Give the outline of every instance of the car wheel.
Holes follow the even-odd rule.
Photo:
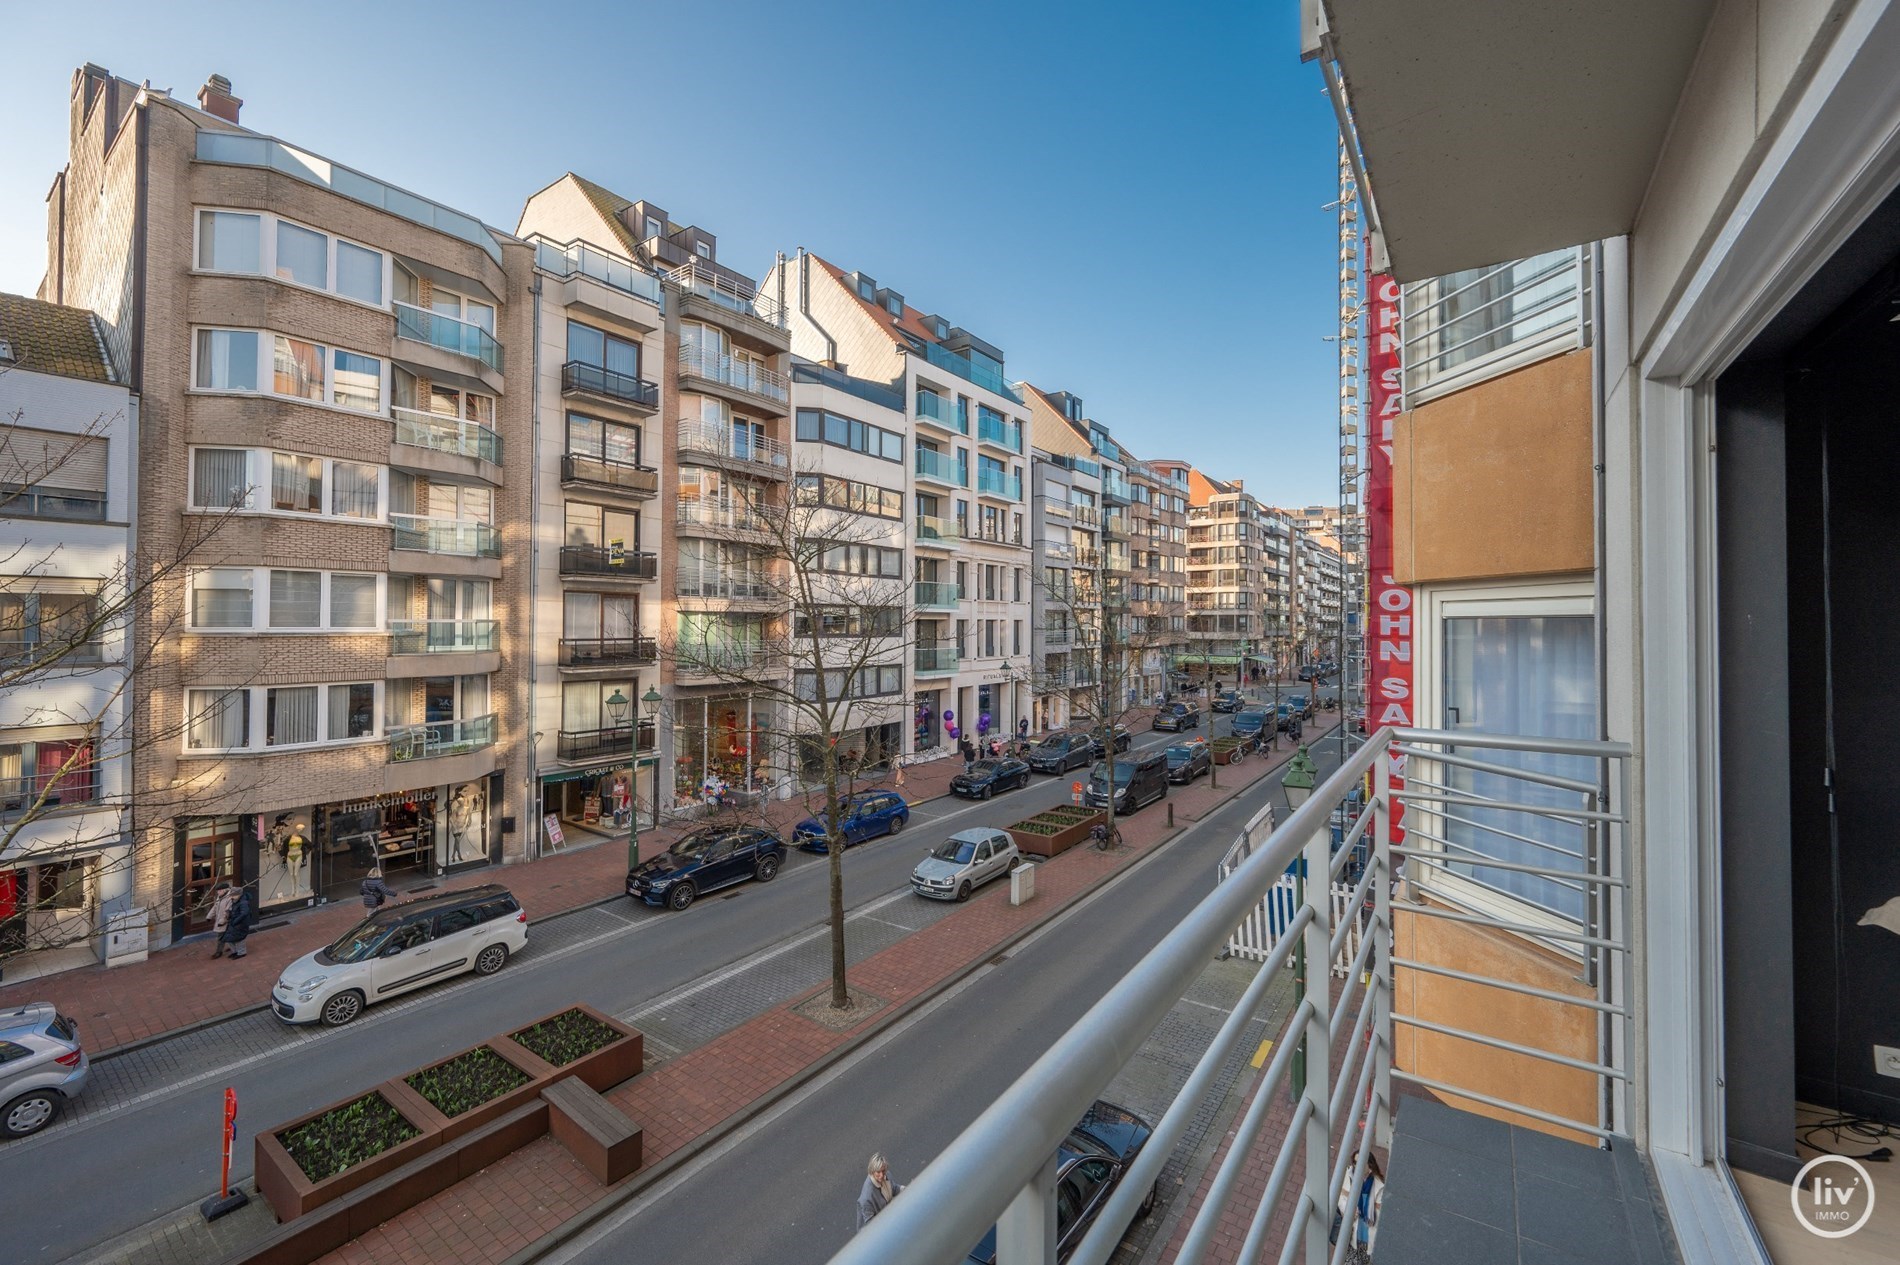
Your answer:
[[[507,963],[509,952],[505,945],[492,944],[485,947],[475,960],[473,971],[480,976],[490,976],[501,970]]]
[[[992,798],[994,791],[994,784],[989,784],[984,786],[981,793],[980,798],[984,800],[988,800]]]
[[[755,867],[755,878],[763,882],[770,882],[776,875],[780,866],[779,858],[775,855],[767,855],[759,859]]]
[[[56,1092],[46,1089],[29,1091],[8,1103],[0,1122],[7,1137],[20,1138],[33,1134],[48,1125],[58,1114],[63,1097]]]
[[[1137,1211],[1137,1217],[1146,1218],[1152,1211],[1158,1199],[1158,1178]]]
[[[966,880],[961,883],[958,888],[956,894],[956,899],[959,903],[967,900],[971,894],[971,884]]]
[[[359,1016],[364,1006],[364,995],[358,990],[346,990],[328,999],[321,1008],[320,1019],[325,1026],[338,1027],[349,1023]]]
[[[901,832],[905,824],[905,819],[901,817],[895,817],[890,820],[888,834],[895,836]]]
[[[667,903],[670,908],[676,911],[684,910],[692,904],[697,894],[693,885],[689,882],[680,882],[675,885],[669,894]]]

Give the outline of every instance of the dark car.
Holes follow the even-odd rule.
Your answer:
[[[1298,694],[1293,694],[1286,697],[1284,701],[1291,713],[1299,715],[1304,719],[1312,719],[1316,712],[1316,705],[1310,696]]]
[[[953,794],[972,798],[989,799],[996,791],[1016,789],[1027,786],[1033,777],[1029,763],[1014,757],[999,757],[975,760],[968,772],[955,774],[948,785]]]
[[[649,904],[683,911],[700,895],[751,878],[766,882],[775,877],[783,862],[783,845],[778,836],[763,828],[751,826],[710,825],[693,831],[673,844],[664,854],[642,863],[627,874],[626,894]]]
[[[1232,735],[1237,738],[1252,739],[1256,745],[1264,735],[1271,716],[1269,709],[1250,707],[1235,714],[1230,726]]]
[[[1199,727],[1201,715],[1198,704],[1178,702],[1164,705],[1156,711],[1152,724],[1154,730],[1177,731]]]
[[[1152,1126],[1130,1111],[1098,1099],[1058,1148],[1056,1182],[1057,1210],[1057,1261],[1069,1259],[1152,1135]],[[969,1254],[966,1261],[986,1265],[996,1262],[996,1233],[994,1227]],[[1158,1181],[1137,1211],[1137,1218],[1149,1215],[1158,1192]]]
[[[1058,774],[1090,764],[1096,757],[1095,743],[1090,735],[1081,731],[1061,731],[1047,736],[1032,748],[1027,757],[1028,766],[1036,772]]]
[[[1115,724],[1110,727],[1113,748],[1117,752],[1125,752],[1130,748],[1132,737],[1127,725]],[[1099,759],[1104,753],[1101,744],[1096,736],[1097,731],[1092,728],[1089,732],[1093,755]]]
[[[896,792],[880,791],[855,795],[845,801],[840,831],[846,848],[876,837],[899,834],[907,822],[910,814],[908,804]],[[794,828],[794,841],[803,850],[820,854],[828,853],[827,825],[823,813],[801,820]]]
[[[1212,764],[1210,748],[1204,743],[1197,742],[1167,747],[1165,752],[1168,782],[1188,784],[1196,777],[1211,770]]]
[[[1130,814],[1146,804],[1166,797],[1169,783],[1167,761],[1160,751],[1120,757],[1112,761],[1114,810],[1117,815]],[[1109,806],[1111,761],[1103,760],[1092,767],[1084,789],[1083,806],[1090,808],[1103,808]]]
[[[1236,691],[1229,690],[1217,694],[1210,705],[1213,713],[1235,713],[1239,711],[1243,704],[1242,696]]]

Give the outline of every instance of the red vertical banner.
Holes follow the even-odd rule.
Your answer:
[[[1364,631],[1368,663],[1367,713],[1369,729],[1414,725],[1413,653],[1414,597],[1410,588],[1393,580],[1394,536],[1393,435],[1403,403],[1400,285],[1391,275],[1372,271],[1368,257],[1369,303],[1367,418],[1365,427],[1367,555],[1369,590],[1368,626]],[[1396,750],[1388,752],[1386,774],[1389,788],[1396,790],[1403,784],[1404,758]],[[1393,801],[1389,813],[1391,843],[1402,842],[1402,806]]]

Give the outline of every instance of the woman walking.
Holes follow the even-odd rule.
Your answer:
[[[219,958],[225,955],[226,945],[224,934],[229,923],[230,911],[238,896],[238,890],[226,880],[219,880],[211,907],[212,925],[216,942],[211,958]]]
[[[881,1153],[874,1153],[867,1163],[867,1173],[858,1201],[858,1218],[857,1227],[860,1231],[904,1188],[891,1182],[887,1162]]]
[[[228,947],[230,958],[241,958],[246,955],[245,941],[250,931],[252,908],[247,890],[239,885],[235,889],[236,895],[229,907],[225,928],[220,935],[220,950]]]

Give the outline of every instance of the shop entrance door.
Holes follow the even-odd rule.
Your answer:
[[[238,881],[239,835],[238,818],[223,818],[188,826],[184,905],[184,935],[198,934],[212,929],[211,907],[217,885],[221,880]]]

